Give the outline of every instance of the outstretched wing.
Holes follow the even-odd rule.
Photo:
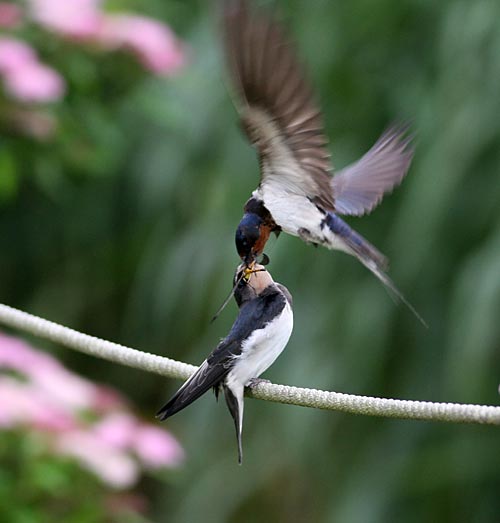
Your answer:
[[[239,108],[242,124],[251,143],[257,148],[260,160],[262,181],[282,184],[287,191],[313,198],[328,209],[333,210],[333,200],[330,175],[331,167],[330,156],[326,147],[328,141],[324,134],[321,115],[313,99],[312,91],[297,61],[291,45],[285,37],[278,23],[259,11],[250,9],[246,0],[225,0],[223,21],[226,53],[231,76],[240,104]]]
[[[335,201],[335,211],[340,214],[361,216],[372,211],[381,201],[385,193],[390,192],[395,186],[399,185],[408,171],[414,153],[411,143],[411,137],[406,136],[408,126],[395,126],[386,130],[370,150],[358,161],[342,170],[331,179],[331,184]]]

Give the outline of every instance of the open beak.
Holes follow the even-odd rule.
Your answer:
[[[269,264],[270,260],[267,254],[263,253],[260,255],[261,260],[256,260],[259,256],[254,253],[252,253],[246,257],[244,262],[247,269],[253,269],[256,263],[265,266]]]
[[[254,253],[252,252],[245,256],[244,263],[247,269],[248,268],[253,268],[256,262],[256,257]]]

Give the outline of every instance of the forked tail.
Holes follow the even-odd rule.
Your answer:
[[[242,445],[242,435],[243,413],[243,389],[240,391],[234,391],[228,386],[224,385],[224,394],[227,406],[233,418],[236,432],[238,451],[238,464],[241,465],[243,456]]]
[[[340,241],[345,245],[345,250],[354,256],[379,279],[392,297],[398,302],[399,301],[406,305],[409,309],[423,325],[427,328],[427,324],[409,301],[405,297],[386,273],[388,266],[388,261],[386,257],[371,244],[334,213],[328,213],[323,223],[334,233],[336,242]]]

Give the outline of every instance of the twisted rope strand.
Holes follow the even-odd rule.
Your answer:
[[[247,396],[263,400],[314,408],[339,411],[357,414],[406,419],[500,425],[500,407],[494,406],[448,403],[440,403],[368,397],[261,382],[247,391]],[[168,358],[140,351],[84,334],[74,330],[5,305],[0,304],[0,323],[5,325],[37,336],[87,354],[132,367],[172,378],[187,379],[198,367]]]

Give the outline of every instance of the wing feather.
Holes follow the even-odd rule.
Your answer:
[[[297,60],[293,47],[275,20],[257,9],[250,9],[248,0],[226,0],[224,6],[224,42],[230,74],[241,105],[239,109],[243,127],[251,143],[257,148],[261,169],[261,183],[273,182],[285,186],[287,191],[310,197],[327,209],[341,214],[359,216],[371,212],[380,202],[384,195],[400,183],[408,171],[413,155],[410,138],[404,138],[408,127],[396,126],[389,128],[360,160],[331,177],[332,165],[320,112],[314,100],[313,92]]]
[[[241,307],[238,315],[230,331],[203,363],[166,404],[160,410],[156,416],[164,420],[188,406],[211,388],[220,384],[231,369],[235,360],[242,352],[242,342],[248,338],[254,330],[261,329],[284,308],[286,301],[284,293],[280,293],[276,289],[268,288],[260,296],[245,302]]]
[[[385,131],[370,150],[358,161],[342,170],[330,180],[335,200],[335,209],[338,214],[359,216],[371,212],[381,201],[385,193],[392,191],[395,186],[399,185],[408,171],[414,152],[411,142],[412,137],[405,136],[409,126],[393,126]]]
[[[156,415],[162,421],[173,415],[188,406],[211,388],[218,385],[229,371],[222,363],[215,365],[211,365],[206,359],[196,372],[191,376],[167,403],[160,409]]]
[[[223,19],[225,48],[230,72],[235,89],[241,102],[240,115],[243,126],[251,143],[257,148],[262,168],[261,176],[264,184],[270,178],[279,183],[280,177],[289,190],[320,200],[328,208],[333,210],[333,200],[331,186],[331,166],[330,155],[326,147],[328,142],[323,130],[321,115],[315,103],[312,91],[298,63],[293,49],[278,23],[270,17],[257,10],[250,10],[246,0],[226,0]]]

